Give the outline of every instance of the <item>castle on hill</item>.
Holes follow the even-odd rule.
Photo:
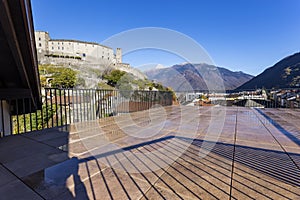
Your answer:
[[[35,39],[36,45],[39,64],[58,64],[73,65],[80,64],[99,65],[110,65],[122,67],[130,67],[130,65],[122,62],[122,48],[117,48],[115,54],[113,48],[109,47],[93,42],[88,42],[76,40],[62,39],[52,39],[48,32],[42,31],[35,31]]]

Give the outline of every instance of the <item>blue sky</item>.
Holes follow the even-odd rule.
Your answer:
[[[188,0],[184,1],[166,0],[116,0],[112,1],[106,0],[32,0],[35,29],[48,31],[52,38],[74,39],[88,41],[101,42],[114,35],[130,29],[145,27],[160,27],[174,30],[183,33],[198,42],[208,53],[216,65],[236,71],[243,71],[254,75],[258,74],[284,57],[300,51],[300,0]],[[151,63],[161,64],[167,66],[185,61],[176,55],[161,51],[148,49],[144,51],[136,51],[124,56],[124,62],[128,62],[135,67]]]

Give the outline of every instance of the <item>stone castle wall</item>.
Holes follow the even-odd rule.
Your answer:
[[[75,57],[79,60],[90,62],[99,63],[107,62],[116,63],[121,63],[122,59],[121,50],[119,47],[117,51],[118,56],[115,55],[113,49],[111,48],[97,43],[80,41],[76,40],[56,39],[51,39],[48,32],[40,31],[36,31],[35,36],[37,51],[40,62],[44,62],[50,59],[44,57],[50,57],[55,58],[51,60],[62,60],[56,58],[65,58],[69,60],[65,62],[76,62],[78,61],[73,61],[68,59],[69,57]]]
[[[122,49],[117,47],[115,55],[112,48],[97,43],[91,42],[87,42],[75,40],[57,39],[51,39],[48,32],[42,31],[35,31],[35,37],[37,52],[39,64],[48,64],[68,66],[82,66],[92,68],[104,69],[108,67],[125,71],[134,75],[142,79],[146,77],[143,73],[136,69],[130,67],[130,65],[126,63],[122,63]]]

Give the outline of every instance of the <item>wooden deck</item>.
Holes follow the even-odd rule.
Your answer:
[[[0,199],[232,199],[300,199],[300,110],[280,109],[265,109],[226,107],[204,107],[172,106],[106,118],[98,121],[76,124],[66,127],[56,128],[8,137],[0,139]]]

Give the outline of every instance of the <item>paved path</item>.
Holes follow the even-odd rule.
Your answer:
[[[77,124],[67,127],[57,128],[8,137],[0,139],[0,199],[300,199],[300,131],[299,110],[271,109],[259,109],[228,107],[184,107],[174,106],[118,116],[95,121]]]

